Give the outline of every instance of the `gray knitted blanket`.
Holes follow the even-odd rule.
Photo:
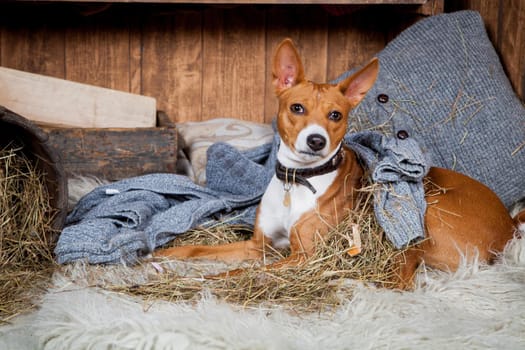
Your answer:
[[[61,232],[55,251],[57,261],[61,264],[85,258],[90,263],[115,263],[120,262],[133,263],[141,256],[170,241],[177,235],[200,225],[211,225],[220,221],[235,224],[253,225],[257,205],[273,174],[271,170],[275,161],[276,150],[272,150],[277,142],[242,153],[227,144],[218,143],[208,149],[207,186],[203,187],[192,182],[188,177],[174,174],[152,174],[130,178],[96,188],[81,199],[66,219],[66,226]]]
[[[375,85],[351,115],[350,130],[375,130],[381,133],[349,134],[346,140],[369,166],[372,174],[382,187],[376,198],[376,217],[396,247],[423,236],[422,224],[424,209],[420,180],[428,169],[423,154],[430,154],[434,165],[457,170],[481,181],[495,191],[507,206],[525,196],[525,150],[522,146],[525,139],[525,109],[513,91],[503,71],[497,55],[488,38],[481,17],[476,12],[465,11],[431,17],[417,23],[403,32],[379,53],[381,68]],[[210,147],[207,173],[208,185],[203,189],[184,177],[171,174],[157,174],[134,178],[98,188],[83,198],[68,218],[67,225],[62,232],[55,250],[59,264],[83,258],[92,263],[131,261],[192,227],[220,220],[230,220],[251,225],[255,215],[255,208],[273,173],[276,143],[242,154],[222,143]]]

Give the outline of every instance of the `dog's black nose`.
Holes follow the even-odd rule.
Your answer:
[[[326,138],[323,136],[319,134],[312,134],[307,137],[307,145],[309,146],[312,151],[317,151],[321,150],[325,147],[326,143]]]

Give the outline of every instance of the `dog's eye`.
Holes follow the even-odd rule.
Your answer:
[[[290,106],[290,110],[295,114],[304,114],[305,111],[304,108],[301,104],[295,103]]]
[[[333,121],[338,121],[342,119],[342,114],[340,112],[336,111],[332,111],[328,114],[328,118]]]

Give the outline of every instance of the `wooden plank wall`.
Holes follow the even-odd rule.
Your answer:
[[[103,5],[54,4],[50,5],[18,5],[3,6],[0,16],[0,64],[4,66],[155,97],[159,109],[166,111],[173,121],[202,120],[218,117],[231,117],[268,123],[274,116],[276,105],[270,80],[269,64],[274,47],[283,38],[288,36],[294,38],[305,57],[305,66],[310,78],[320,81],[334,78],[351,67],[364,63],[385,45],[388,39],[420,17],[412,11],[392,11],[391,7],[343,8],[326,9],[319,6],[203,6],[119,4],[107,8]]]
[[[308,76],[317,82],[332,79],[352,67],[363,64],[402,30],[421,18],[415,7],[407,6],[323,7],[316,5],[286,6],[255,5],[235,6],[124,4],[105,5],[55,4],[38,5],[34,4],[0,4],[0,65],[8,67],[155,97],[159,109],[166,111],[175,122],[204,120],[217,117],[231,117],[259,122],[270,122],[277,108],[270,80],[270,60],[275,45],[284,37],[293,37],[303,55]],[[492,37],[501,53],[514,86],[523,99],[524,92],[523,59],[525,50],[524,27],[525,6],[520,0],[502,1],[463,0],[454,4],[454,9],[471,8],[480,10],[487,22]]]

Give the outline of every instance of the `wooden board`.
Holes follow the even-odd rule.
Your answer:
[[[219,117],[235,117],[239,119],[259,122],[263,121],[265,69],[264,55],[265,51],[265,36],[263,31],[257,30],[265,26],[265,11],[252,6],[247,6],[236,9],[237,16],[232,16],[230,9],[219,9],[209,8],[204,10],[203,54],[202,81],[202,120],[206,120]],[[216,112],[220,110],[220,115]]]
[[[0,50],[0,66],[31,72],[37,73],[64,79],[65,77],[65,66],[64,43],[62,29],[53,22],[47,23],[39,23],[30,19],[26,21],[18,21],[14,20],[9,23],[4,23],[3,28],[0,24],[0,39],[1,43]]]
[[[122,2],[126,3],[130,2],[145,3],[167,3],[212,4],[346,4],[423,4],[433,0],[114,0],[110,2],[118,3]],[[102,2],[106,3],[109,0],[52,0],[52,2],[77,2],[75,3],[89,2],[93,3]],[[14,0],[19,2],[32,1],[36,1],[34,0]]]
[[[138,64],[129,59],[130,54],[134,49],[133,42],[130,38],[130,23],[127,17],[100,20],[92,16],[87,16],[77,22],[75,26],[67,28],[65,34],[67,39],[64,53],[67,67],[65,79],[69,80],[126,92],[130,92],[130,76],[134,70],[138,69]]]
[[[150,96],[156,96],[159,110],[166,111],[174,121],[181,122],[192,120],[201,120],[202,80],[202,18],[200,11],[190,9],[188,10],[180,10],[152,16],[145,21],[142,37],[143,45],[142,54],[142,81],[143,93]]]
[[[177,147],[177,134],[175,126],[158,126],[160,127],[133,129],[121,129],[115,128],[105,129],[83,128],[43,128],[49,135],[48,145],[61,156],[63,165],[67,176],[89,175],[108,180],[116,180],[151,173],[171,173],[176,171]]]
[[[150,127],[155,126],[156,116],[156,102],[154,98],[89,85],[22,71],[0,67],[0,104],[31,120],[44,124],[75,127],[109,128],[114,127]]]
[[[498,37],[498,49],[502,56],[503,63],[510,80],[517,93],[523,97],[525,94],[525,43],[525,15],[525,2],[521,0],[506,1],[506,7],[500,13],[501,19],[500,25],[501,31]]]
[[[344,17],[337,17],[333,19],[328,37],[328,45],[330,53],[327,58],[328,61],[327,66],[328,71],[327,76],[328,80],[335,79],[343,73],[351,69],[359,67],[366,63],[377,53],[381,51],[386,44],[385,35],[386,30],[385,26],[392,25],[384,11],[374,11],[377,21],[372,22],[369,20],[372,16],[371,10],[367,9],[361,11]],[[352,24],[352,29],[347,28],[349,20]]]

